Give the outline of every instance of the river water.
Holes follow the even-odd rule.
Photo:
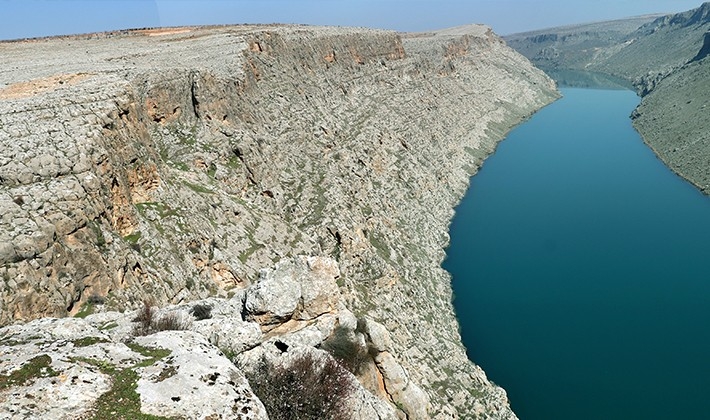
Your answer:
[[[490,379],[507,390],[513,408],[522,420],[578,419],[710,419],[710,200],[672,172],[659,161],[632,127],[629,115],[640,99],[629,90],[562,89],[563,97],[511,132],[474,178],[450,228],[451,241],[444,267],[453,274],[454,302],[469,357],[484,368]]]

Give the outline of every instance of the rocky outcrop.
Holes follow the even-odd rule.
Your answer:
[[[332,361],[334,356],[321,348],[337,328],[351,329],[352,341],[372,344],[360,363],[360,371],[375,371],[380,383],[360,383],[356,376],[342,368],[340,380],[350,382],[346,399],[347,418],[362,419],[398,419],[397,412],[408,418],[426,418],[430,400],[391,354],[391,341],[384,326],[368,318],[359,320],[344,306],[337,293],[328,297],[328,308],[316,299],[302,299],[332,289],[338,274],[337,262],[321,256],[283,260],[272,269],[265,272],[257,283],[229,299],[215,298],[159,309],[146,307],[134,312],[102,312],[82,318],[46,318],[0,329],[0,410],[7,418],[48,417],[59,419],[88,418],[133,418],[138,412],[170,418],[219,418],[268,419],[262,399],[270,407],[270,394],[252,390],[247,377],[264,374],[259,369],[264,360],[274,364],[288,366],[308,355],[321,363]],[[259,323],[251,321],[262,309],[249,308],[250,297],[262,293],[263,285],[283,281],[284,271],[293,273],[288,282],[302,294],[297,313]],[[150,311],[152,322],[162,325],[146,336],[141,335],[145,311]],[[363,332],[356,332],[358,322],[365,325]]]
[[[114,310],[133,310],[146,301],[178,305],[212,296],[230,301],[243,297],[245,316],[235,318],[234,324],[199,323],[201,336],[236,353],[255,352],[277,334],[283,344],[315,346],[327,337],[337,299],[351,312],[346,332],[366,344],[365,334],[357,329],[357,319],[368,319],[382,326],[368,329],[378,354],[360,381],[382,385],[369,387],[378,400],[399,402],[411,418],[513,418],[503,390],[489,383],[481,369],[469,362],[460,341],[448,274],[439,267],[448,243],[447,226],[469,180],[507,130],[556,97],[554,83],[485,27],[472,26],[434,33],[402,35],[390,32],[361,29],[284,26],[245,26],[132,32],[103,36],[37,40],[0,44],[4,58],[0,90],[0,321],[5,324],[45,316],[85,315],[99,304]],[[329,260],[292,258],[298,255],[333,259]],[[339,275],[334,285],[326,280]]]

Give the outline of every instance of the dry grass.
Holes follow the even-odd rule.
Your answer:
[[[0,100],[15,99],[20,99],[29,97],[54,90],[61,86],[68,86],[76,84],[90,77],[91,74],[81,73],[71,74],[56,75],[40,79],[23,82],[14,83],[0,90]]]
[[[177,312],[171,312],[158,316],[154,307],[149,302],[145,301],[136,317],[133,321],[137,323],[133,329],[133,336],[143,336],[152,334],[160,331],[177,330],[184,330],[188,328],[188,325]]]

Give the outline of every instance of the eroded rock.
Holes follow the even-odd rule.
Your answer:
[[[259,279],[253,287],[249,288],[246,295],[245,308],[246,318],[267,326],[285,322],[292,318],[303,320],[313,319],[323,314],[337,310],[340,299],[340,294],[336,281],[340,274],[337,263],[333,259],[322,257],[307,257],[309,258],[285,259],[276,264],[273,269],[265,269],[260,272]]]

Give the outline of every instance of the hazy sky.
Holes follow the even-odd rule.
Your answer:
[[[365,26],[406,31],[420,31],[474,23],[488,23],[499,35],[560,25],[618,18],[651,13],[685,11],[699,6],[703,0],[0,0],[0,39],[7,39],[144,27],[208,24],[247,23],[299,23],[325,25]]]

